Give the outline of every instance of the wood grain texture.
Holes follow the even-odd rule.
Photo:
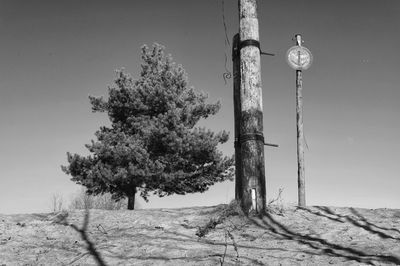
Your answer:
[[[296,111],[297,133],[297,146],[298,168],[298,205],[304,207],[306,206],[305,191],[305,177],[304,154],[304,142],[303,119],[303,110],[302,81],[302,70],[296,70]]]
[[[241,109],[240,136],[252,134],[263,134],[262,90],[260,54],[259,49],[254,46],[243,46],[240,51],[240,71],[241,75],[240,82],[241,86],[240,97]],[[253,212],[260,214],[264,212],[266,201],[265,176],[264,155],[264,141],[260,140],[253,139],[241,142],[241,154],[243,177],[242,175],[241,202],[242,208],[246,213]],[[239,0],[240,36],[240,41],[251,40],[259,41],[259,35],[257,15],[257,4],[255,0]],[[256,189],[256,206],[252,205],[251,190]]]
[[[241,147],[239,139],[240,139],[241,111],[240,82],[241,84],[240,69],[239,44],[240,40],[239,34],[236,34],[233,39],[232,55],[233,63],[233,87],[234,109],[234,125],[235,147],[235,199],[239,201],[242,197],[242,178],[243,174],[242,170]]]

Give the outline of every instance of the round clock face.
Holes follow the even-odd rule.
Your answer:
[[[311,66],[313,57],[312,56],[311,52],[306,48],[302,46],[292,46],[287,52],[287,61],[290,67],[291,67],[296,70],[303,70],[307,69]]]

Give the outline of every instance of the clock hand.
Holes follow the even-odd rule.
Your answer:
[[[301,51],[298,51],[298,65],[301,66]]]

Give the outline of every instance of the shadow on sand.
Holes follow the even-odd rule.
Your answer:
[[[117,243],[121,238],[136,239],[145,239],[143,245],[151,246],[158,249],[167,251],[175,251],[180,250],[181,255],[191,251],[190,244],[200,244],[211,247],[208,252],[201,252],[197,255],[186,256],[172,256],[164,255],[162,251],[155,255],[138,255],[137,252],[126,252],[122,249],[120,251],[107,250],[106,254],[104,257],[99,250],[92,241],[88,238],[89,210],[86,210],[82,227],[80,228],[74,224],[70,224],[65,217],[55,223],[65,226],[69,226],[79,233],[86,246],[87,253],[82,253],[73,260],[70,264],[78,260],[85,255],[90,254],[98,266],[107,266],[106,262],[103,258],[117,259],[119,262],[132,260],[139,261],[153,261],[155,265],[163,265],[163,262],[186,261],[195,262],[201,264],[205,261],[210,262],[210,260],[215,261],[219,265],[222,257],[226,260],[229,258],[233,261],[237,261],[239,266],[241,260],[252,265],[265,265],[254,259],[245,256],[241,256],[239,261],[237,257],[231,254],[222,254],[225,247],[230,247],[233,249],[234,244],[221,241],[211,241],[199,238],[194,235],[180,233],[162,228],[153,227],[155,228],[147,227],[143,228],[131,227],[118,229],[118,233],[109,232],[105,237],[112,243]],[[142,230],[151,231],[162,231],[162,234],[153,237]],[[239,245],[238,247],[242,248],[257,249],[258,247]],[[189,248],[178,247],[182,243]],[[152,240],[157,240],[152,245]],[[215,247],[220,247],[217,251]],[[72,249],[68,251],[74,252]],[[283,250],[278,248],[276,250]]]
[[[87,251],[89,252],[99,266],[107,266],[101,255],[97,250],[93,242],[90,241],[88,237],[89,214],[90,213],[88,209],[85,212],[85,214],[83,224],[81,228],[80,228],[74,224],[71,224],[67,223],[66,216],[56,222],[65,226],[69,226],[73,228],[75,231],[79,233],[83,241],[85,242]]]
[[[325,255],[344,258],[350,260],[354,260],[360,263],[374,264],[375,262],[400,264],[400,259],[392,255],[370,254],[354,248],[332,243],[327,240],[317,236],[309,234],[300,233],[287,227],[280,223],[270,214],[266,213],[262,218],[249,218],[252,223],[257,226],[271,232],[275,235],[287,240],[297,241],[298,243],[306,245],[311,248],[314,252],[302,252],[317,255]],[[389,239],[400,240],[398,238],[391,236],[388,232],[395,232],[400,233],[397,229],[386,228],[375,225],[370,222],[353,208],[350,209],[356,218],[346,215],[342,215],[338,214],[326,207],[314,207],[319,211],[316,211],[310,208],[298,208],[300,209],[314,215],[324,217],[336,222],[343,223],[348,223],[361,228],[384,239]],[[380,231],[376,230],[379,229],[387,232]]]
[[[193,262],[201,264],[210,260],[219,264],[222,258],[238,264],[253,265],[264,265],[266,264],[254,258],[247,252],[241,253],[239,258],[232,252],[225,253],[227,248],[232,251],[235,245],[240,250],[257,250],[257,253],[263,253],[267,257],[282,259],[274,256],[273,251],[302,253],[316,256],[322,255],[352,260],[373,265],[377,263],[391,263],[400,265],[400,258],[387,254],[373,254],[342,244],[335,243],[314,234],[301,233],[280,223],[273,215],[267,213],[262,217],[249,217],[247,222],[280,239],[295,241],[308,247],[289,250],[281,247],[262,247],[255,245],[250,245],[238,242],[234,244],[222,238],[218,241],[197,238],[193,232],[184,233],[157,227],[137,228],[135,226],[126,228],[119,228],[115,231],[110,229],[107,234],[103,236],[107,239],[106,243],[113,243],[114,249],[107,249],[105,258],[122,261],[152,261],[161,265],[167,262]],[[332,209],[325,207],[314,207],[312,208],[298,208],[302,210],[313,216],[323,217],[338,223],[346,223],[363,229],[383,239],[400,240],[399,238],[392,235],[400,235],[400,230],[378,226],[369,221],[356,210],[352,208],[350,210],[351,214],[347,215],[335,213]],[[82,227],[67,223],[66,218],[58,223],[71,227],[79,233],[86,246],[87,254],[91,255],[98,265],[105,266],[105,261],[93,242],[88,237],[89,211],[86,210]],[[161,251],[153,254],[138,254],[133,246],[130,252],[119,251],[119,244],[115,244],[122,238],[129,239],[144,239],[144,245],[151,249],[155,248]],[[201,250],[196,251],[191,248],[192,244],[201,245]],[[301,259],[297,260],[304,263],[307,261]]]

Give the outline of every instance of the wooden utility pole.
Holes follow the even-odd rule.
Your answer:
[[[298,169],[298,205],[302,207],[306,207],[305,188],[305,178],[304,155],[304,145],[303,116],[303,98],[302,94],[303,86],[302,74],[302,70],[309,68],[312,62],[312,55],[310,51],[306,48],[302,46],[302,39],[300,33],[295,36],[296,40],[296,46],[290,48],[287,53],[287,59],[290,66],[296,70],[296,113],[297,135],[297,147]]]
[[[305,193],[305,177],[304,154],[304,143],[303,120],[303,107],[302,84],[302,70],[296,70],[296,110],[297,132],[297,147],[298,169],[298,205],[304,207],[306,206]]]
[[[304,154],[304,142],[303,119],[303,100],[302,91],[303,87],[302,76],[302,70],[296,70],[296,112],[297,134],[297,147],[298,169],[298,205],[304,207],[306,206],[305,191],[305,177]],[[302,42],[300,33],[296,37],[296,42],[297,46],[302,46]],[[297,59],[300,60],[300,55]]]
[[[234,144],[235,152],[235,199],[239,201],[242,199],[242,179],[243,175],[242,170],[242,164],[240,142],[240,125],[241,117],[240,84],[240,62],[239,45],[240,41],[239,34],[236,34],[233,39],[232,53],[233,69],[233,87],[234,109],[234,134],[235,140]]]
[[[260,52],[259,35],[256,0],[239,0],[239,47],[240,97],[240,110],[238,116],[240,120],[239,125],[239,133],[237,145],[240,150],[240,157],[241,163],[239,169],[239,174],[240,180],[237,181],[240,186],[236,191],[237,196],[245,213],[253,212],[257,214],[261,214],[265,211],[266,201],[264,154],[263,119],[262,96],[262,91],[260,67]]]

